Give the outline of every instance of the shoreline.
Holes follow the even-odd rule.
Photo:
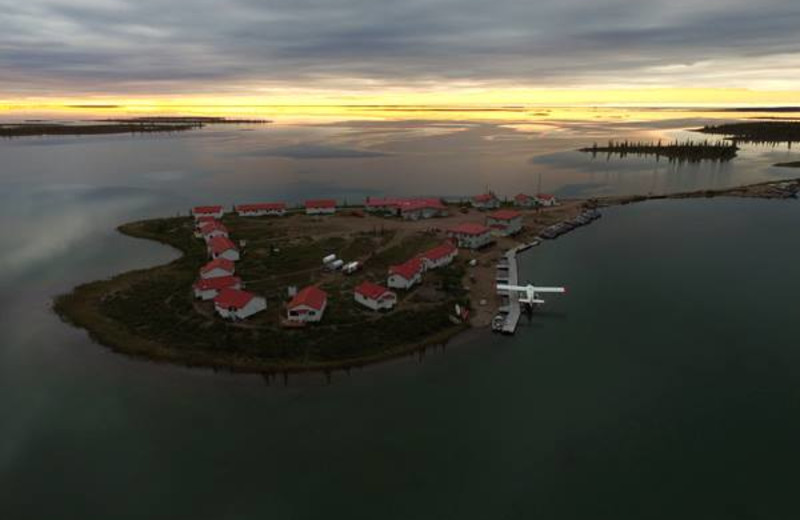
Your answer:
[[[236,352],[214,352],[176,348],[133,333],[120,322],[102,313],[99,308],[107,296],[119,291],[148,276],[180,268],[188,260],[188,251],[155,235],[136,230],[134,225],[159,219],[149,219],[145,221],[127,223],[116,228],[120,233],[133,238],[155,241],[178,250],[181,256],[168,263],[118,274],[108,279],[92,281],[75,287],[68,293],[56,296],[52,308],[64,323],[84,329],[93,341],[116,352],[133,358],[194,368],[205,368],[233,373],[243,373],[267,376],[303,373],[322,373],[329,377],[334,372],[360,368],[415,354],[422,356],[428,348],[445,348],[449,342],[473,329],[479,330],[490,326],[486,316],[493,317],[496,308],[474,308],[475,316],[471,324],[453,325],[419,341],[401,344],[379,352],[340,360],[300,362],[293,360],[282,362],[268,361]],[[585,208],[604,208],[654,200],[728,197],[774,199],[796,198],[800,187],[800,179],[779,180],[716,190],[700,190],[672,194],[617,196],[570,201],[569,210]],[[529,231],[514,239],[513,248],[529,242],[532,236]],[[570,218],[570,212],[558,222],[564,222]],[[503,255],[509,248],[503,248],[499,252]]]

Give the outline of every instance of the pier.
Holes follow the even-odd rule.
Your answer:
[[[522,312],[519,292],[500,290],[497,292],[501,297],[502,303],[493,321],[492,327],[494,331],[506,334],[514,334],[518,325]],[[538,240],[530,244],[524,244],[507,251],[499,261],[497,266],[496,283],[511,285],[519,285],[517,254],[539,244]]]

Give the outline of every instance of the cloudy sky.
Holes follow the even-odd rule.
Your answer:
[[[313,91],[342,92],[436,91],[482,89],[733,88],[800,91],[800,1],[787,0],[213,0],[0,0],[0,99],[47,96],[173,96],[196,95],[230,96]]]

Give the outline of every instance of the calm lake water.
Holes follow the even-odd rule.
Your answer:
[[[463,195],[489,187],[505,195],[542,188],[563,195],[663,191],[754,182],[793,174],[768,165],[795,157],[786,148],[747,147],[740,159],[725,165],[675,166],[652,160],[598,161],[570,150],[610,136],[679,135],[699,121],[674,120],[645,122],[560,123],[550,133],[510,128],[519,122],[455,121],[374,121],[278,124],[259,128],[216,128],[168,137],[115,137],[0,141],[0,212],[5,249],[0,255],[0,512],[2,518],[530,518],[797,518],[794,477],[800,459],[800,354],[797,337],[800,204],[795,201],[664,201],[608,210],[602,220],[525,255],[522,276],[543,284],[564,283],[571,292],[556,297],[512,339],[478,331],[459,338],[445,350],[335,377],[330,386],[320,377],[294,378],[288,383],[159,365],[118,356],[91,342],[85,332],[62,324],[49,308],[51,297],[85,281],[172,259],[173,250],[117,235],[113,226],[130,219],[183,212],[193,203],[326,196],[355,198],[381,193]]]

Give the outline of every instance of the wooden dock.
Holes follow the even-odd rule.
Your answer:
[[[515,291],[497,291],[503,299],[504,303],[499,310],[499,315],[505,316],[502,326],[497,330],[505,334],[514,334],[518,325],[521,315],[521,305],[519,301],[519,294]],[[510,285],[518,285],[519,280],[518,271],[517,255],[518,247],[505,253],[499,262],[497,268],[497,282]]]

